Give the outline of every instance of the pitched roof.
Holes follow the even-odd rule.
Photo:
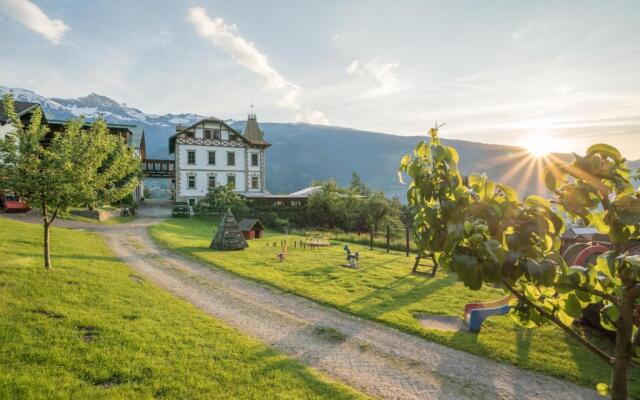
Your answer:
[[[264,230],[264,227],[262,223],[257,219],[244,219],[240,221],[238,225],[241,231],[244,231],[242,232],[253,230],[254,227]]]
[[[322,186],[311,186],[289,194],[289,196],[296,197],[308,197],[314,194],[322,189]]]
[[[39,107],[38,103],[18,101],[14,101],[14,108],[19,118],[20,117],[32,111],[37,107]],[[0,123],[4,124],[7,123],[9,119],[5,112],[4,105],[4,101],[0,99]]]
[[[255,114],[249,114],[243,133],[243,136],[251,142],[255,144],[261,144],[268,145],[268,143],[264,141],[264,135],[259,126]]]

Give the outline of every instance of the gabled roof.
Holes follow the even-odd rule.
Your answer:
[[[40,106],[38,103],[18,101],[14,101],[14,108],[18,116],[19,117],[23,117],[22,116],[34,111],[36,108]],[[0,99],[0,123],[3,124],[9,122],[9,117],[6,115],[4,107],[4,101]]]
[[[236,135],[242,140],[250,144],[266,146],[271,146],[262,140],[258,142],[254,142],[246,137],[238,131],[229,125],[224,121],[214,117],[209,117],[199,120],[192,124],[188,126],[176,125],[176,133],[169,138],[169,154],[173,154],[175,151],[175,141],[177,136],[181,134],[190,129],[191,129],[204,122],[214,122],[223,124],[225,127]]]
[[[250,231],[254,229],[254,227],[261,230],[264,230],[264,227],[262,223],[257,219],[242,219],[239,223],[238,225],[241,231],[245,232],[246,231]]]

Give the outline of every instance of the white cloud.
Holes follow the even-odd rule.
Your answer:
[[[383,96],[409,88],[411,84],[403,83],[399,77],[397,70],[399,66],[397,63],[383,63],[375,60],[363,63],[355,59],[347,68],[347,73],[355,76],[368,88],[363,96],[368,97],[376,97]]]
[[[340,35],[336,33],[336,34],[333,35],[332,40],[335,41],[339,39],[340,37]]]
[[[194,26],[199,35],[225,51],[238,63],[259,76],[263,81],[265,88],[272,90],[279,90],[284,95],[277,105],[298,109],[299,105],[297,99],[300,91],[300,87],[288,81],[273,68],[269,63],[268,57],[257,49],[254,43],[247,40],[237,34],[237,26],[229,25],[221,18],[211,19],[204,8],[200,7],[188,8],[187,20]]]
[[[311,124],[322,125],[328,125],[329,121],[327,117],[321,111],[315,110],[306,110],[301,113],[298,113],[295,118],[297,122],[302,122]]]
[[[15,21],[23,25],[29,29],[42,35],[48,40],[54,44],[58,44],[64,34],[69,28],[61,19],[50,19],[39,7],[27,0],[0,0],[0,11]]]
[[[528,23],[512,33],[512,35],[511,33],[512,39],[517,40],[519,39],[523,36],[527,34],[531,31],[532,31],[535,25],[534,23]]]

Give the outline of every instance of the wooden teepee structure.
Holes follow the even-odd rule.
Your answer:
[[[211,249],[224,251],[231,250],[242,250],[248,246],[248,245],[239,227],[239,226],[230,209],[226,213],[223,217],[210,245]]]

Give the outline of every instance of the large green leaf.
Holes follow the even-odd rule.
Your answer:
[[[447,146],[446,148],[449,153],[450,153],[451,159],[455,164],[459,163],[459,158],[460,160],[459,154],[455,148],[451,146]]]
[[[496,188],[501,191],[508,200],[513,202],[517,202],[518,200],[518,196],[516,190],[510,186],[505,184],[500,183],[496,183]]]
[[[524,199],[525,204],[532,206],[540,206],[545,208],[546,209],[551,209],[552,207],[548,200],[547,200],[540,196],[536,195],[529,195]]]
[[[598,154],[609,157],[615,161],[621,161],[623,158],[620,152],[614,147],[610,145],[606,144],[594,144],[587,149],[587,155]]]

